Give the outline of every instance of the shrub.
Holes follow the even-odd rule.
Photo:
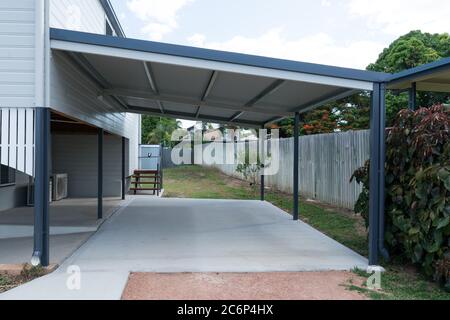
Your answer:
[[[404,258],[420,266],[428,276],[433,276],[438,281],[445,281],[449,285],[450,259],[450,144],[449,132],[450,116],[449,108],[442,105],[436,105],[428,109],[422,108],[414,112],[407,110],[400,111],[395,119],[394,126],[387,130],[385,175],[386,179],[386,210],[385,214],[386,224],[385,238],[387,247],[393,256]],[[355,206],[355,211],[361,213],[368,224],[369,198],[369,174],[370,160],[361,168],[356,170],[352,178],[363,185],[363,190]]]
[[[250,182],[250,185],[253,187],[257,185],[258,177],[261,173],[262,168],[263,170],[263,165],[261,161],[260,156],[257,152],[250,152],[246,147],[245,151],[238,154],[237,159],[239,163],[235,170],[236,172],[242,174],[245,180]],[[256,160],[255,163],[251,163],[251,159]]]

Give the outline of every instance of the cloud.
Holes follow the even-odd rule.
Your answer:
[[[348,4],[350,12],[353,16],[367,18],[367,24],[370,29],[380,29],[385,33],[398,36],[406,33],[410,31],[419,29],[426,32],[437,33],[448,32],[450,28],[449,18],[450,6],[450,1],[446,0],[376,0],[349,0]]]
[[[187,39],[190,45],[207,48],[228,51],[238,52],[308,62],[363,69],[369,64],[375,61],[384,47],[384,44],[370,41],[358,41],[346,44],[338,43],[326,33],[319,33],[309,36],[296,39],[289,39],[283,36],[283,28],[274,28],[259,36],[254,38],[242,36],[236,36],[228,40],[222,42],[210,41],[202,34],[195,34]]]
[[[127,5],[128,9],[137,16],[137,18],[144,22],[145,26],[140,30],[143,34],[147,35],[150,40],[160,40],[167,34],[175,30],[178,26],[177,20],[179,10],[195,0],[128,0]]]

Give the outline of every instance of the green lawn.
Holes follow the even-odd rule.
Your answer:
[[[227,176],[214,169],[197,166],[183,166],[164,170],[164,181],[165,197],[212,199],[259,199],[259,187],[251,188],[248,183]],[[300,214],[302,220],[348,247],[363,255],[367,256],[367,236],[362,218],[350,212],[315,203],[310,203],[300,198]],[[387,271],[382,278],[382,292],[372,292],[365,289],[352,286],[350,290],[358,290],[365,293],[372,299],[446,299],[450,300],[450,294],[445,292],[439,287],[428,281],[412,269],[396,265],[386,265]],[[293,200],[291,195],[272,190],[266,190],[266,200],[287,212],[291,213]],[[360,275],[367,277],[369,275],[356,271]]]

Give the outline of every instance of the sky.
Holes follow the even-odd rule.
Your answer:
[[[412,30],[436,33],[450,32],[450,21],[448,17],[450,6],[450,0],[344,0],[227,0],[111,0],[127,37],[251,54],[309,62],[361,69],[375,61],[383,49],[400,36]],[[191,123],[185,121],[184,126]]]

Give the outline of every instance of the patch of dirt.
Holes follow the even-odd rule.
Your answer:
[[[175,273],[171,274],[153,273],[132,273],[122,296],[122,300],[364,300],[368,298],[361,293],[346,289],[351,284],[358,285],[363,283],[364,279],[350,272],[288,272],[284,273]]]
[[[57,266],[52,266],[48,268],[37,267],[33,267],[27,264],[19,266],[16,265],[12,266],[9,265],[0,267],[0,294],[21,285],[43,276],[49,273],[54,270]]]
[[[250,183],[246,181],[233,177],[226,175],[221,172],[220,173],[220,177],[225,181],[227,186],[234,187],[242,187],[246,188],[250,186]]]

